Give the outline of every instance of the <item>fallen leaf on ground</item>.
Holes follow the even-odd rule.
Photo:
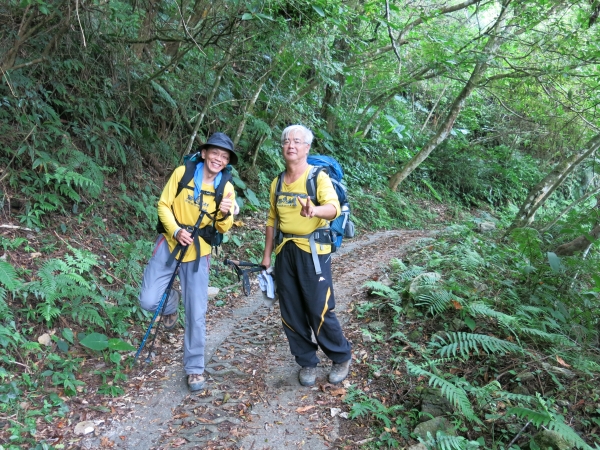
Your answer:
[[[302,413],[306,412],[315,407],[314,405],[310,405],[308,406],[300,407],[295,410],[297,411],[295,412]]]
[[[564,367],[570,368],[571,366],[568,364],[561,358],[557,355],[556,358],[557,362]]]
[[[342,388],[336,388],[338,389],[333,389],[330,391],[331,395],[336,396],[342,396],[346,394],[347,393],[346,389]]]
[[[114,447],[115,443],[108,438],[106,437],[102,437],[101,440],[101,446],[104,447],[110,448]]]

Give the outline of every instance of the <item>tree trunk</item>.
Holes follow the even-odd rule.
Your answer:
[[[513,229],[528,226],[533,222],[536,212],[556,189],[562,184],[570,173],[584,160],[595,152],[600,146],[600,133],[588,141],[584,150],[559,163],[550,173],[531,190],[516,216],[513,222],[504,235],[509,234]]]
[[[143,40],[147,39],[152,33],[153,24],[156,16],[157,10],[157,0],[149,0],[147,10],[145,11],[145,15],[138,34],[138,39]],[[137,43],[132,46],[134,52],[139,59],[140,59],[147,44],[145,43]]]
[[[494,58],[502,40],[501,32],[504,26],[505,17],[508,9],[506,2],[502,8],[494,26],[490,33],[490,36],[482,52],[485,57],[476,64],[468,81],[454,101],[448,113],[436,133],[411,160],[408,161],[401,170],[392,176],[389,183],[390,188],[395,191],[400,183],[426,159],[439,145],[445,141],[450,134],[455,121],[462,109],[466,100],[475,88],[488,66],[490,61]]]
[[[586,234],[585,236],[580,236],[570,242],[563,244],[556,248],[555,253],[558,256],[572,256],[577,253],[586,250],[593,242],[589,239]],[[590,231],[589,236],[597,240],[600,235],[600,224],[598,224]]]
[[[271,68],[259,79],[259,83],[251,99],[247,102],[243,111],[242,118],[239,124],[233,140],[234,147],[237,146],[241,138],[241,136],[247,122],[248,116],[252,111],[257,100],[268,78],[268,74],[274,69],[272,65]]]
[[[329,134],[334,134],[336,129],[337,120],[336,111],[340,103],[343,88],[345,84],[346,76],[344,73],[336,73],[334,77],[335,83],[327,83],[323,99],[321,111],[321,117],[326,121],[326,129]],[[344,39],[336,38],[333,44],[334,51],[332,56],[340,65],[345,66],[346,61],[349,53],[349,43]],[[352,22],[348,24],[348,32],[354,28]]]
[[[345,77],[342,73],[335,76],[338,85],[328,83],[325,88],[325,93],[322,104],[321,115],[324,119],[326,123],[326,129],[329,134],[334,134],[336,129],[336,123],[337,119],[336,114],[336,109],[339,105],[341,97],[341,92],[345,81]]]
[[[194,5],[194,11],[186,25],[188,29],[195,29],[198,24],[201,20],[206,19],[213,5],[211,3],[204,0],[198,0]],[[167,55],[172,57],[177,55],[181,42],[177,41],[175,42],[170,42],[166,43],[165,48],[165,52]],[[182,13],[185,14],[186,9],[184,6],[181,10]],[[182,27],[184,27],[183,23],[185,19],[181,17]]]
[[[29,5],[25,8],[19,29],[14,41],[11,47],[7,49],[0,59],[0,67],[4,72],[12,69],[15,65],[17,57],[21,48],[28,40],[37,35],[43,33],[47,34],[55,28],[62,25],[64,19],[58,23],[52,26],[48,26],[58,15],[64,3],[63,0],[56,5],[54,10],[49,15],[43,15],[40,20],[40,14],[37,7],[32,7]],[[36,23],[34,19],[39,19]],[[68,22],[68,16],[66,20]]]

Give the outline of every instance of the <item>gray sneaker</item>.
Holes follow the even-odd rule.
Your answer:
[[[299,373],[299,381],[302,386],[310,386],[314,385],[316,381],[317,369],[316,367],[302,367]]]
[[[329,374],[329,382],[332,384],[337,384],[341,382],[348,376],[350,364],[351,364],[351,359],[339,364],[335,363],[332,366],[332,368]]]
[[[188,375],[187,379],[189,390],[193,392],[199,390],[203,388],[206,380],[205,379],[201,374],[190,374],[192,375]]]

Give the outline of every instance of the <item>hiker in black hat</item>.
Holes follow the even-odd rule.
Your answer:
[[[172,275],[175,266],[173,262],[182,247],[188,246],[179,269],[179,276],[185,309],[184,364],[188,385],[191,391],[200,390],[204,385],[205,316],[208,298],[208,283],[211,249],[216,232],[225,233],[232,227],[235,205],[235,196],[230,173],[225,170],[228,164],[236,164],[238,159],[231,139],[223,133],[216,132],[186,164],[175,169],[164,189],[158,203],[159,231],[154,250],[144,273],[140,298],[141,307],[151,312],[155,311]],[[181,295],[178,291],[171,289],[162,319],[164,327],[168,330],[176,326],[178,319],[178,306]],[[192,231],[201,214],[205,215],[200,222],[199,239],[192,239]]]

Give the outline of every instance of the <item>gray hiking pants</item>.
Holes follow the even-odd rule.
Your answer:
[[[207,309],[210,256],[201,257],[198,271],[194,272],[194,261],[182,263],[179,269],[179,277],[182,289],[185,312],[184,354],[183,363],[186,374],[203,374],[205,367],[204,355],[206,340],[205,314]],[[157,239],[153,253],[145,269],[139,298],[141,307],[146,310],[151,312],[155,311],[166,289],[175,268],[176,262],[169,266],[165,265],[170,254],[168,245],[162,233]],[[171,314],[177,311],[179,297],[178,293],[172,290],[167,303],[165,314]]]

